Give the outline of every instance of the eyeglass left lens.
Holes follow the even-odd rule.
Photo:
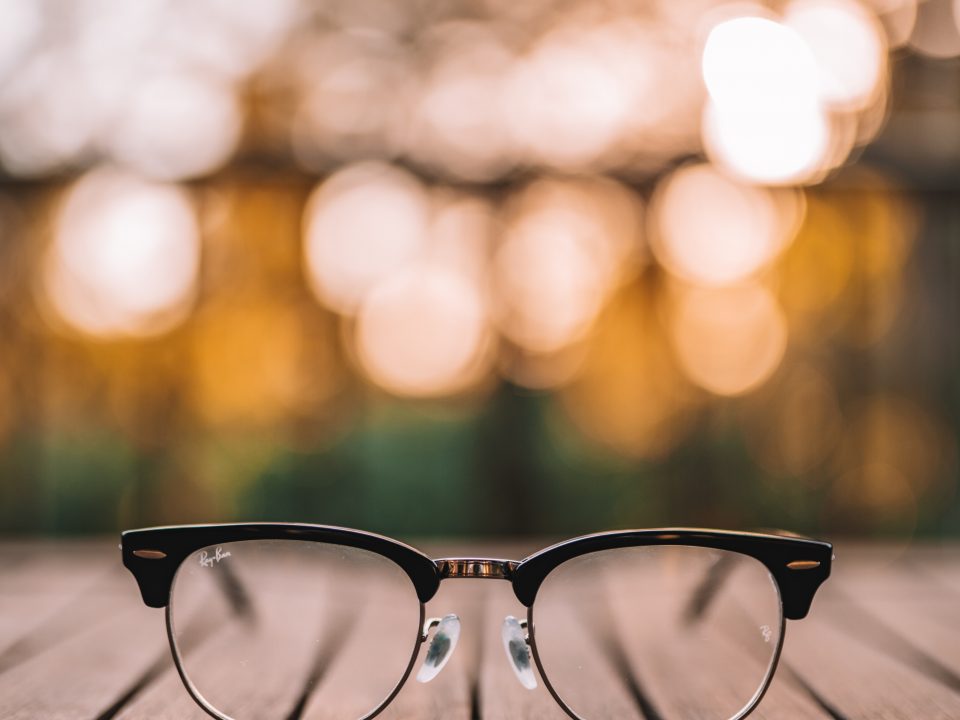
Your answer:
[[[389,559],[368,551],[339,545],[293,540],[249,540],[205,548],[186,558],[177,573],[172,587],[169,613],[172,648],[197,700],[219,715],[237,720],[356,719],[371,714],[391,695],[411,663],[420,628],[421,607],[413,585],[404,571]]]

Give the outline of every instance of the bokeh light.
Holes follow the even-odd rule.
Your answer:
[[[442,492],[425,492],[424,515],[440,517],[429,502],[468,503],[521,477],[553,504],[518,497],[501,529],[551,532],[559,526],[648,520],[660,515],[738,527],[773,522],[816,534],[817,526],[933,532],[958,520],[945,510],[955,493],[951,355],[942,351],[952,328],[952,180],[960,152],[957,92],[960,0],[666,0],[643,4],[571,2],[392,3],[387,1],[199,0],[8,2],[0,6],[0,300],[0,523],[14,482],[40,518],[59,518],[19,442],[38,448],[43,482],[60,482],[50,429],[136,463],[145,475],[121,484],[124,519],[166,522],[163,513],[298,512],[283,496],[322,497],[323,520],[383,528],[407,521],[401,502],[357,503],[356,497],[409,497],[408,478]],[[469,531],[484,529],[491,513],[482,507]],[[431,467],[456,468],[430,487]]]
[[[697,385],[717,395],[731,396],[746,393],[766,381],[778,367],[786,350],[788,331],[784,314],[769,290],[756,282],[722,288],[679,288],[671,314],[670,335],[678,361],[689,378]]]
[[[845,214],[842,203],[837,197],[809,191],[806,196],[806,215],[793,244],[785,253],[778,267],[778,294],[796,329],[806,330],[818,337],[823,330],[821,315],[835,304],[850,282],[855,264],[857,228]]]
[[[875,173],[863,172],[859,178],[861,189],[844,197],[843,209],[857,229],[858,261],[857,269],[864,275],[875,278],[889,278],[898,277],[908,260],[916,238],[920,217],[912,199],[891,181]]]
[[[702,57],[702,69],[704,82],[714,103],[725,109],[749,111],[763,111],[769,107],[784,108],[806,105],[818,94],[818,73],[816,59],[808,46],[797,32],[770,18],[748,15],[726,19],[716,24],[710,31],[705,42]]]
[[[168,2],[159,4],[160,15],[155,26],[147,25],[147,29],[157,34],[157,44],[187,62],[228,78],[242,78],[258,68],[285,39],[290,29],[302,16],[301,0],[247,0],[240,4],[224,0],[205,0],[201,2],[182,4]]]
[[[896,186],[872,173],[857,173],[857,189],[839,193],[807,191],[807,213],[796,239],[777,267],[778,293],[797,337],[806,336],[812,343],[821,341],[825,333],[832,333],[858,347],[868,347],[882,339],[891,328],[899,313],[903,297],[903,274],[917,230],[918,218],[916,209]]]
[[[402,170],[382,163],[370,162],[346,167],[333,175],[320,185],[311,196],[304,213],[304,253],[308,282],[322,302],[341,313],[352,314],[368,291],[380,282],[401,270],[409,263],[420,258],[427,241],[430,206],[426,191],[414,177]]]
[[[174,186],[154,183],[111,169],[101,169],[84,176],[69,191],[57,218],[55,236],[46,258],[43,281],[45,293],[59,317],[75,329],[91,335],[104,337],[153,335],[167,331],[183,319],[195,294],[200,257],[200,245],[197,223],[189,196]]]
[[[724,20],[711,29],[704,46],[702,61],[703,78],[710,96],[703,115],[703,140],[708,156],[729,171],[747,180],[773,184],[808,182],[819,179],[830,148],[829,126],[820,103],[819,70],[813,52],[797,32],[776,21],[762,17],[744,16]]]
[[[497,38],[494,29],[483,24],[462,22],[439,26],[434,33],[442,39],[441,47],[437,52],[439,56],[420,91],[409,145],[413,156],[455,177],[475,181],[489,180],[500,176],[510,168],[514,156],[512,140],[504,122],[506,85],[515,60],[510,50]]]
[[[658,260],[676,275],[692,282],[710,285],[730,284],[744,279],[774,259],[791,241],[803,217],[803,195],[791,190],[776,191],[738,183],[706,164],[683,166],[669,176],[658,189],[651,207],[651,241]]]
[[[487,286],[489,278],[489,257],[492,240],[498,228],[495,209],[489,199],[471,193],[437,190],[431,195],[432,209],[429,230],[429,241],[423,260],[437,266],[441,266],[462,276],[479,288]]]
[[[577,378],[561,392],[563,407],[574,424],[588,437],[629,457],[660,458],[674,450],[689,431],[696,415],[697,400],[695,391],[680,373],[673,361],[670,347],[659,321],[649,286],[642,284],[624,291],[613,300],[601,317]]]
[[[957,11],[955,0],[926,0],[918,4],[917,16],[909,42],[910,47],[920,54],[937,59],[947,59],[960,55],[960,15]]]
[[[599,164],[605,167],[623,167],[630,173],[652,173],[669,164],[671,158],[699,151],[699,110],[704,99],[698,55],[691,48],[689,18],[677,18],[673,26],[644,14],[603,25],[595,40],[598,55],[604,58],[610,70],[619,80],[627,105],[627,119],[618,141],[601,159]],[[658,12],[668,14],[669,7],[661,5]],[[669,68],[669,72],[658,72],[656,68]]]
[[[861,399],[851,407],[848,431],[844,435],[838,466],[840,474],[831,491],[831,501],[826,511],[839,515],[850,527],[860,531],[910,530],[918,520],[918,500],[923,497],[945,499],[952,498],[956,490],[955,472],[957,457],[956,440],[925,407],[910,399],[891,393],[879,393]]]
[[[0,160],[12,174],[30,176],[48,173],[104,155],[141,173],[164,179],[192,177],[215,170],[234,153],[242,124],[241,109],[235,95],[236,86],[274,51],[296,16],[298,0],[255,1],[238,6],[218,0],[194,3],[178,3],[163,1],[143,3],[76,2],[65,13],[48,3],[5,2],[1,12],[0,74],[5,86],[0,102]],[[4,66],[18,64],[15,72]]]
[[[192,340],[193,398],[201,417],[212,426],[269,427],[302,410],[304,402],[317,400],[332,384],[335,370],[314,355],[308,362],[306,350],[307,339],[319,333],[315,323],[309,328],[298,315],[294,306],[272,301],[248,301],[216,303],[204,308],[196,318]]]
[[[545,353],[530,352],[520,347],[507,344],[501,346],[497,359],[497,370],[504,379],[518,386],[539,391],[555,390],[569,384],[581,374],[588,349],[588,343],[580,342],[565,346],[562,350]]]
[[[239,138],[241,121],[239,106],[229,86],[213,77],[169,75],[153,78],[136,86],[116,120],[114,130],[106,140],[111,154],[116,161],[142,174],[162,179],[182,179],[207,173],[222,165],[233,152]]]
[[[762,110],[725,110],[710,102],[705,108],[703,120],[703,140],[708,156],[731,173],[748,181],[772,184],[787,184],[813,182],[821,179],[830,151],[829,126],[822,109],[815,103],[801,104],[791,108],[768,107]]]
[[[954,491],[955,479],[952,474],[956,461],[956,441],[951,435],[926,408],[911,399],[888,393],[871,395],[857,403],[852,410],[849,432],[845,433],[842,462],[847,468],[856,468],[863,458],[894,469],[909,482],[910,486],[917,495]]]
[[[392,276],[376,287],[364,300],[357,318],[356,333],[356,352],[364,370],[375,383],[397,395],[416,396],[448,395],[464,389],[476,382],[489,367],[491,360],[486,306],[479,290],[459,274],[440,268],[425,265]]]
[[[832,115],[835,129],[838,120],[846,121],[851,127],[856,127],[853,136],[853,145],[857,147],[865,146],[876,140],[886,126],[890,113],[891,93],[888,82],[878,86],[878,90],[873,100],[869,105],[854,113],[841,113]],[[835,136],[834,153],[844,152],[843,158],[836,156],[830,160],[833,167],[839,167],[853,148],[848,146],[849,141]]]
[[[412,71],[410,54],[400,45],[378,34],[331,34],[320,39],[301,51],[294,59],[299,91],[289,129],[290,141],[295,158],[307,169],[327,170],[333,162],[361,157],[384,157],[396,152],[400,145],[398,126],[402,126],[411,111]],[[282,66],[278,73],[281,77],[277,82],[290,83],[288,66]],[[391,113],[381,112],[384,104],[391,106]]]
[[[500,330],[513,342],[534,353],[553,353],[584,336],[610,293],[638,261],[642,226],[642,205],[637,197],[613,181],[577,182],[543,180],[528,186],[513,200],[501,241],[493,260],[494,283],[499,300],[497,311]]]
[[[582,336],[600,309],[608,279],[597,262],[589,243],[571,222],[565,211],[557,209],[521,219],[509,229],[495,259],[495,271],[503,299],[500,320],[502,331],[515,342],[537,352],[549,352],[558,350]]]
[[[7,170],[15,175],[32,176],[55,171],[75,160],[93,145],[104,111],[102,104],[89,99],[94,93],[88,75],[78,75],[70,65],[73,58],[64,50],[52,50],[29,58],[8,81],[4,81],[4,92],[0,97],[3,113],[3,131],[0,135],[0,159]]]
[[[916,21],[918,10],[918,0],[866,0],[865,5],[875,13],[885,32],[887,43],[890,48],[898,48],[906,44],[909,40]]]
[[[812,51],[819,70],[820,97],[828,106],[850,110],[867,107],[879,91],[885,77],[887,47],[880,27],[875,17],[853,0],[798,0],[787,6],[784,16],[785,25],[798,33]]]
[[[817,470],[823,466],[841,441],[844,429],[844,420],[836,390],[828,376],[812,365],[804,363],[785,370],[782,378],[757,392],[745,413],[747,420],[746,441],[752,455],[766,471],[780,478],[803,478],[810,484],[821,485],[829,479],[827,473]]]
[[[613,145],[628,122],[630,89],[624,78],[610,67],[611,55],[619,49],[608,44],[608,35],[601,29],[591,33],[579,29],[561,28],[546,36],[517,66],[506,90],[508,122],[516,141],[536,162],[567,168],[591,164]]]
[[[10,0],[0,5],[0,81],[4,78],[21,60],[41,31],[42,21],[41,11],[35,0]]]

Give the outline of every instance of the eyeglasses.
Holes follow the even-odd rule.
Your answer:
[[[507,660],[523,687],[535,689],[540,679],[568,716],[579,720],[650,717],[731,720],[745,717],[758,705],[772,679],[784,641],[785,620],[805,617],[816,590],[830,574],[832,545],[792,536],[691,529],[627,530],[583,536],[551,546],[520,561],[480,558],[431,559],[408,545],[370,533],[327,526],[257,523],[156,528],[128,531],[122,535],[123,564],[134,574],[146,605],[166,609],[167,634],[177,670],[190,695],[210,715],[221,720],[368,719],[384,711],[414,669],[422,645],[429,644],[416,676],[419,682],[430,682],[450,659],[461,631],[457,615],[426,619],[425,606],[445,579],[480,578],[507,580],[527,614],[523,620],[507,615],[500,629]]]

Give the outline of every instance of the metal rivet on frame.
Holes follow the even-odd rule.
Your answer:
[[[812,560],[798,560],[787,563],[786,568],[793,570],[805,570],[814,569],[820,567],[821,563],[820,561]]]
[[[142,549],[133,551],[133,555],[140,558],[153,560],[166,558],[167,554],[165,552],[157,550]]]

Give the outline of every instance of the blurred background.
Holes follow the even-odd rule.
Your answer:
[[[563,534],[623,527],[686,524],[735,528],[780,527],[828,536],[941,537],[960,534],[956,455],[960,408],[960,3],[953,0],[799,0],[753,4],[720,0],[4,0],[0,6],[0,532],[75,534],[167,523],[268,519],[342,524],[405,536]]]

